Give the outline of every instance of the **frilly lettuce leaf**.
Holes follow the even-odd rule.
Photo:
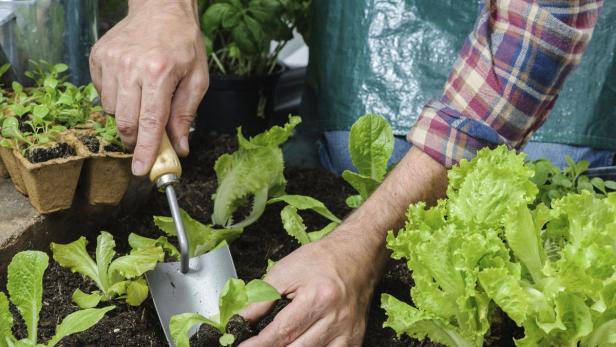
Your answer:
[[[479,151],[474,159],[470,162],[465,159],[461,160],[458,166],[453,167],[448,174],[449,183],[447,191],[447,196],[449,200],[449,217],[458,219],[464,223],[482,224],[493,227],[500,224],[508,209],[512,206],[520,204],[526,206],[534,201],[538,190],[531,178],[534,174],[533,170],[524,165],[524,154],[517,154],[513,151],[508,150],[504,145],[493,150],[485,149]]]
[[[214,212],[212,216],[213,223],[227,228],[243,228],[255,222],[263,214],[268,197],[277,196],[282,194],[286,185],[286,181],[283,174],[284,168],[283,154],[280,145],[286,141],[292,134],[294,129],[300,122],[300,117],[290,116],[287,124],[283,127],[275,126],[271,129],[250,139],[246,139],[238,128],[238,135],[239,149],[234,153],[222,155],[215,164],[215,171],[219,182],[214,201]],[[252,207],[249,214],[240,221],[234,221],[234,216],[240,207],[245,206],[252,197]]]
[[[500,147],[493,150],[483,150],[471,161],[463,161],[449,172],[448,198],[429,209],[421,202],[408,207],[406,226],[396,235],[388,233],[387,244],[396,259],[407,259],[415,284],[411,291],[414,307],[384,296],[382,302],[389,318],[386,324],[399,334],[404,333],[420,338],[426,337],[449,346],[481,346],[490,319],[491,307],[497,306],[524,330],[525,336],[515,341],[517,346],[616,346],[616,271],[616,195],[612,193],[597,193],[589,189],[570,191],[558,198],[551,198],[548,205],[537,201],[537,182],[543,184],[546,179],[536,175],[532,167],[524,164],[524,156]],[[577,177],[584,166],[570,163],[572,177]]]

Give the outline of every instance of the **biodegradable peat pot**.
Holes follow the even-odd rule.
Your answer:
[[[21,176],[31,203],[40,213],[46,214],[70,208],[72,204],[85,157],[78,154],[65,158],[59,158],[37,163],[32,163],[18,151],[14,150],[13,152],[18,162]],[[78,144],[76,139],[69,134],[65,134],[58,143],[65,143],[77,150]]]
[[[79,142],[78,147],[78,153],[87,158],[84,164],[79,184],[79,193],[86,198],[87,202],[91,205],[115,205],[119,204],[128,189],[132,177],[131,170],[132,154],[125,153],[116,151],[116,146],[104,143],[100,138],[95,136],[95,132],[90,129],[74,130],[74,133]]]
[[[3,161],[0,155],[0,179],[3,178],[7,178],[10,176],[8,171],[5,166]]]
[[[240,125],[245,135],[255,135],[264,131],[268,128],[270,122],[268,118],[273,115],[275,90],[277,83],[285,69],[282,65],[277,72],[266,76],[253,76],[243,77],[214,74],[210,75],[210,86],[198,109],[196,124],[196,135],[200,137],[210,132],[221,134],[234,134]],[[263,108],[262,116],[259,116],[259,107]]]
[[[131,178],[131,167],[132,155],[119,152],[101,152],[103,153],[93,154],[85,161],[79,186],[81,192],[87,200],[90,205],[117,205],[122,199],[128,189]]]
[[[0,147],[0,156],[2,160],[5,165],[6,170],[9,174],[14,185],[17,191],[27,196],[26,186],[25,188],[24,182],[21,175],[20,166],[18,160],[17,160],[13,150],[2,147]]]

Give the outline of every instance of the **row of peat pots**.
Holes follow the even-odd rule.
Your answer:
[[[103,139],[97,137],[92,129],[74,129],[61,134],[53,144],[43,147],[36,147],[29,151],[0,147],[0,177],[10,177],[17,191],[29,197],[31,203],[42,215],[70,208],[77,193],[81,195],[92,205],[116,205],[121,201],[127,190],[131,179],[130,169],[132,154],[124,153],[119,146],[105,143]]]

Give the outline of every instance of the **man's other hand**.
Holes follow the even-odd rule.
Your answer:
[[[90,66],[93,83],[100,92],[103,109],[108,113],[115,114],[119,133],[124,144],[129,149],[134,149],[132,172],[139,177],[148,174],[155,160],[165,128],[178,155],[185,156],[189,153],[188,134],[198,106],[207,89],[209,81],[207,61],[197,16],[197,10],[193,0],[169,1],[130,0],[128,15],[97,42],[91,51]]]

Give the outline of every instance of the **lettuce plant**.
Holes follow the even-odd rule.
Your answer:
[[[212,217],[213,223],[227,228],[243,228],[255,222],[262,214],[265,208],[269,197],[274,197],[284,194],[286,183],[283,173],[284,169],[284,163],[282,151],[280,147],[292,135],[295,128],[302,120],[296,116],[290,116],[288,123],[283,126],[276,126],[250,139],[246,139],[238,128],[238,135],[239,148],[235,153],[221,155],[214,165],[218,181],[218,186],[214,200],[214,211]],[[252,207],[249,214],[238,221],[234,221],[236,212],[248,204],[252,197]]]
[[[216,229],[209,225],[203,224],[193,218],[185,211],[182,208],[180,211],[189,244],[189,254],[190,258],[199,256],[230,242],[234,240],[240,236],[243,230],[238,228],[230,229]],[[175,259],[179,258],[179,251],[166,237],[162,236],[157,239],[148,238],[134,234],[129,235],[129,243],[133,249],[138,249],[159,246],[163,248],[169,256]],[[160,216],[154,216],[154,224],[166,234],[171,237],[177,237],[175,226],[172,217]]]
[[[354,172],[347,170],[343,172],[342,177],[346,181],[356,190],[358,194],[352,196],[347,199],[347,205],[352,208],[358,208],[378,186],[383,180],[387,172],[388,167],[387,164],[393,152],[394,146],[394,137],[392,129],[386,119],[381,116],[373,114],[366,114],[358,119],[353,125],[350,132],[349,145],[349,149],[352,161],[358,172]]]
[[[51,248],[54,260],[60,265],[89,278],[94,281],[99,290],[87,294],[78,289],[73,294],[73,300],[82,308],[96,307],[102,301],[108,301],[116,297],[124,299],[129,305],[138,306],[147,298],[149,291],[146,281],[143,277],[144,273],[155,268],[156,264],[164,260],[164,253],[162,247],[157,245],[132,250],[129,254],[113,259],[116,255],[115,248],[116,244],[111,234],[103,231],[97,238],[97,243],[95,260],[90,257],[86,248],[87,242],[86,237],[81,237],[77,240],[68,244],[60,244],[52,243]]]
[[[270,285],[264,281],[256,279],[246,283],[239,279],[230,279],[225,285],[219,298],[219,313],[213,317],[205,317],[196,313],[186,313],[178,315],[172,317],[170,323],[170,331],[175,344],[179,347],[189,347],[189,341],[188,333],[195,325],[207,324],[218,330],[222,335],[219,342],[223,346],[229,346],[235,341],[235,337],[227,332],[227,325],[229,321],[234,315],[238,314],[249,305],[257,302],[272,301],[280,299],[279,293]]]
[[[45,253],[36,251],[25,251],[15,255],[8,267],[8,276],[7,287],[11,302],[15,305],[26,325],[28,334],[26,338],[19,340],[12,335],[13,318],[9,309],[9,303],[6,294],[0,291],[0,347],[34,347],[45,346],[52,347],[56,345],[67,336],[87,330],[99,322],[107,312],[113,310],[114,306],[97,309],[91,308],[78,311],[70,314],[57,326],[55,334],[45,345],[38,342],[38,323],[42,306],[43,286],[43,275],[48,266],[48,257]]]
[[[311,197],[298,195],[283,195],[269,200],[268,204],[283,202],[287,204],[281,211],[281,217],[283,226],[287,233],[298,241],[302,245],[319,240],[334,230],[341,222],[323,203]],[[311,210],[315,212],[331,222],[320,230],[308,232],[302,218],[299,214],[298,210]]]
[[[397,235],[388,233],[387,244],[396,259],[406,259],[415,283],[411,291],[413,305],[402,302],[387,294],[382,295],[382,305],[388,316],[385,326],[394,329],[397,334],[407,334],[421,339],[426,337],[448,346],[481,346],[495,307],[499,308],[524,330],[525,336],[515,341],[517,346],[612,346],[616,340],[613,328],[616,324],[616,249],[616,195],[587,191],[573,192],[551,201],[551,207],[535,201],[540,191],[536,184],[536,171],[524,162],[524,156],[500,147],[494,150],[481,150],[471,162],[463,160],[449,172],[448,198],[429,209],[422,203],[412,205],[407,212],[407,224]]]

